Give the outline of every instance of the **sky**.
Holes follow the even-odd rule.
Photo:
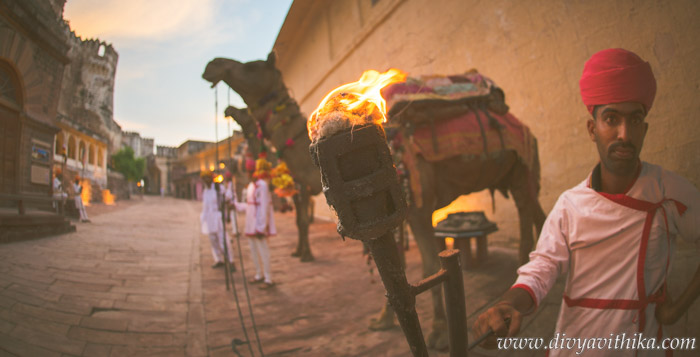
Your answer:
[[[218,117],[218,140],[227,137],[227,123],[222,111],[230,104],[245,108],[243,101],[221,81],[218,86],[218,112],[215,111],[215,90],[201,76],[207,63],[217,57],[231,58],[244,62],[267,58],[291,4],[291,0],[68,0],[64,9],[64,18],[69,21],[71,29],[84,39],[97,38],[112,45],[119,55],[115,79],[114,118],[124,131],[137,131],[144,137],[155,139],[155,145],[178,146],[188,139],[214,141],[216,137],[215,123]],[[232,130],[238,126],[234,123],[230,123]]]

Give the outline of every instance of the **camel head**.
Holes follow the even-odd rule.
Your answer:
[[[255,105],[263,98],[274,91],[283,87],[281,75],[275,66],[275,55],[272,51],[268,56],[267,60],[260,60],[242,63],[235,60],[224,58],[216,58],[208,63],[202,76],[202,78],[212,83],[212,86],[216,85],[219,81],[223,81],[236,92],[237,92],[248,105]]]
[[[257,136],[258,129],[257,124],[254,118],[248,113],[247,109],[243,109],[237,108],[233,106],[228,106],[225,111],[225,117],[230,117],[240,125],[243,133],[246,138],[255,137]]]

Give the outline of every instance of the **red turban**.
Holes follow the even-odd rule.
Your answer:
[[[648,62],[643,61],[639,56],[632,52],[620,48],[603,50],[596,53],[585,63],[583,73],[579,82],[582,99],[591,115],[595,106],[626,102],[637,102],[642,104],[648,114],[652,106],[656,92],[656,81]]]
[[[255,171],[255,160],[254,160],[251,158],[246,158],[245,167],[246,167],[246,171],[251,172],[251,173]]]

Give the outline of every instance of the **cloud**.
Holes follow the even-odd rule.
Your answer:
[[[64,15],[70,22],[72,28],[85,37],[125,37],[158,39],[185,30],[187,26],[182,26],[187,22],[191,22],[196,26],[212,18],[215,4],[213,0],[182,0],[178,1],[164,0],[107,0],[103,1],[85,0],[72,0],[67,2]]]

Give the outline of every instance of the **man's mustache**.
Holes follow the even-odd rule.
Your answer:
[[[609,148],[608,153],[611,153],[618,149],[632,150],[636,153],[637,152],[636,148],[633,144],[626,142],[617,142],[612,144]]]

